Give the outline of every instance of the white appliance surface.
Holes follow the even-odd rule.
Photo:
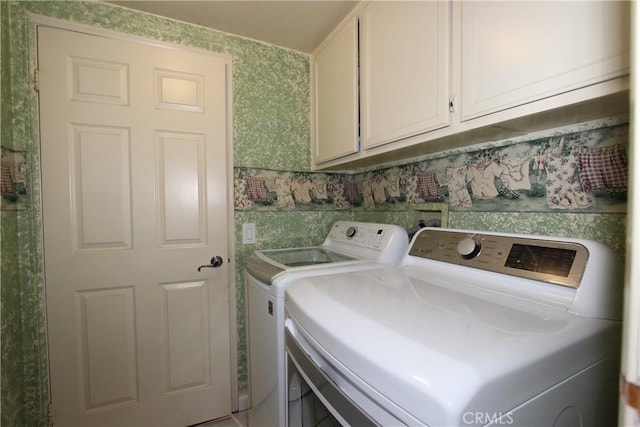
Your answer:
[[[521,425],[540,420],[540,410],[528,410],[527,402],[536,400],[551,417],[549,423],[584,414],[558,415],[564,402],[573,402],[566,407],[593,407],[604,387],[612,387],[615,395],[615,375],[620,343],[619,298],[612,254],[594,241],[571,242],[578,250],[577,256],[564,246],[557,250],[546,251],[544,238],[521,237],[516,243],[541,255],[530,268],[521,266],[533,260],[524,255],[518,259],[491,240],[492,236],[481,236],[474,232],[424,229],[414,239],[409,253],[400,266],[302,279],[286,291],[287,326],[293,335],[310,345],[321,365],[329,365],[335,383],[348,384],[371,399],[371,411],[376,404],[406,424],[443,425],[485,425],[488,421]],[[576,284],[560,284],[544,265],[559,268],[559,280],[575,275]],[[513,276],[494,272],[489,257],[497,259],[498,268],[515,265]],[[472,256],[460,256],[474,251],[456,243],[471,237],[480,247]],[[575,270],[580,251],[585,252],[584,271]],[[568,381],[568,385],[546,399],[539,397]],[[594,390],[590,396],[583,385],[587,377]],[[556,257],[569,255],[575,262],[558,262]],[[602,378],[612,371],[614,375],[613,383]],[[451,263],[436,259],[451,259]]]
[[[319,269],[340,268],[353,269],[356,264],[382,263],[392,265],[400,263],[406,253],[408,245],[408,237],[405,229],[397,225],[368,223],[345,221],[338,221],[333,225],[321,246],[279,249],[257,250],[245,261],[245,267],[248,273],[267,286],[268,292],[278,297],[284,297],[284,291],[290,283],[300,277],[316,274]]]
[[[301,278],[376,268],[385,265],[399,264],[408,249],[408,237],[405,229],[396,225],[340,221],[334,224],[321,246],[255,251],[245,263],[245,276],[247,284],[250,390],[252,407],[248,416],[249,426],[285,426],[285,386],[284,297],[286,289]]]

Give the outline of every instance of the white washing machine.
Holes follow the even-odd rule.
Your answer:
[[[301,403],[289,406],[289,425],[323,425],[440,426],[593,426],[616,425],[620,347],[622,282],[617,260],[611,250],[596,242],[575,239],[425,228],[413,238],[409,251],[400,266],[302,279],[286,291],[286,327],[287,375],[292,397],[298,398],[302,389],[310,391]]]
[[[286,288],[302,277],[318,276],[337,272],[356,271],[388,265],[398,265],[408,250],[408,235],[405,229],[396,225],[340,221],[334,224],[321,246],[299,248],[264,250],[255,251],[245,262],[245,275],[247,290],[250,388],[251,408],[248,415],[249,426],[282,427],[286,423],[284,327],[284,296]]]

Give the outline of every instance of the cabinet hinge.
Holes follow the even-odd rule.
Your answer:
[[[40,80],[39,77],[39,69],[35,68],[37,69],[34,69],[33,78],[34,87],[35,91],[39,92],[40,88],[39,87]]]
[[[451,97],[449,101],[449,112],[453,113],[455,110],[454,105],[455,107],[455,97]]]

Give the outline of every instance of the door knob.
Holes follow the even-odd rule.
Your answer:
[[[209,265],[202,265],[196,269],[200,272],[202,268],[216,268],[220,267],[223,263],[223,259],[219,256],[217,255],[213,257],[212,257]]]

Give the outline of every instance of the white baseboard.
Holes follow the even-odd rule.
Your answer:
[[[246,394],[239,396],[239,411],[243,411],[249,409],[249,396]]]

